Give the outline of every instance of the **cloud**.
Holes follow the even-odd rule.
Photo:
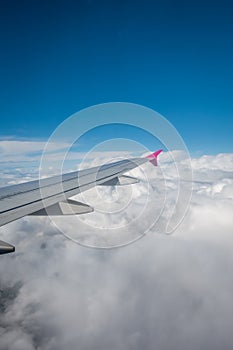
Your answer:
[[[141,239],[132,244],[119,249],[101,250],[82,247],[65,238],[49,219],[26,217],[1,228],[1,239],[14,243],[18,249],[15,254],[1,257],[0,272],[0,350],[11,350],[77,350],[107,349],[120,350],[154,349],[167,350],[193,349],[230,350],[233,346],[232,324],[233,306],[232,300],[233,288],[232,270],[233,262],[233,225],[232,214],[233,210],[232,193],[233,183],[232,164],[233,154],[226,154],[214,156],[205,156],[191,160],[194,175],[193,194],[188,213],[174,234],[169,236],[158,232],[156,225]],[[177,174],[167,154],[160,157],[160,169],[152,168],[149,164],[133,171],[131,175],[141,177],[141,183],[128,187],[120,188],[116,191],[110,188],[93,189],[83,194],[90,204],[95,204],[99,211],[79,217],[78,223],[71,218],[60,220],[60,224],[74,232],[79,232],[79,238],[86,235],[96,235],[95,240],[101,239],[101,231],[94,227],[95,223],[103,227],[131,221],[134,214],[140,214],[148,184],[145,180],[144,173],[149,177],[149,187],[154,195],[151,199],[151,207],[156,213],[164,199],[164,189],[166,189],[166,206],[161,217],[165,220],[176,195],[177,189]],[[140,221],[135,225],[129,225],[128,237],[134,236],[134,231],[139,231],[145,223]],[[125,204],[128,198],[134,198],[123,212],[117,213]],[[186,160],[180,156],[181,165],[186,168]],[[187,179],[183,179],[182,186],[189,186]],[[109,208],[114,211],[111,215],[107,212]],[[167,179],[165,185],[163,179],[164,173]],[[122,240],[121,230],[117,230]],[[144,221],[148,218],[145,212]]]
[[[32,154],[38,152],[42,152],[46,144],[46,142],[40,141],[33,141],[7,140],[3,140],[1,141],[0,142],[0,150],[3,155],[15,155]],[[62,142],[58,143],[60,142],[54,143],[56,142],[50,142],[49,146],[49,150],[50,152],[64,149],[64,148],[69,146],[69,144]]]

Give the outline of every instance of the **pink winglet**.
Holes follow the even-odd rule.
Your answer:
[[[150,162],[155,166],[157,166],[157,157],[163,150],[161,149],[151,154],[146,157],[147,158],[151,159]]]

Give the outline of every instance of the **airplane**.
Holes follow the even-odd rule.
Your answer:
[[[110,186],[127,185],[137,183],[138,179],[129,176],[123,175],[127,172],[149,161],[152,165],[157,166],[157,157],[162,151],[161,149],[143,158],[136,158],[126,159],[106,164],[100,166],[55,176],[47,178],[4,187],[0,189],[0,226],[1,226],[28,215],[38,216],[51,215],[77,215],[92,212],[94,209],[89,205],[70,199],[70,197],[87,190],[97,185]],[[0,240],[0,254],[5,254],[15,252],[15,246]]]

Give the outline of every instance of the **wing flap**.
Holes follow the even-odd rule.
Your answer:
[[[7,254],[15,251],[15,247],[12,245],[6,242],[2,241],[0,241],[0,252],[1,256],[3,254]]]
[[[121,186],[133,184],[138,183],[139,181],[138,179],[130,176],[122,175],[117,177],[116,177],[101,184],[99,185],[104,186]]]
[[[59,202],[45,208],[43,208],[30,214],[32,216],[48,216],[73,215],[77,215],[89,213],[94,211],[94,208],[88,205],[74,200],[69,199],[66,201]]]

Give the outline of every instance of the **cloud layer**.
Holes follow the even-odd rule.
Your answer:
[[[24,218],[1,228],[1,239],[14,243],[17,248],[17,253],[0,258],[0,350],[75,350],[110,349],[117,350],[146,349],[175,350],[218,349],[231,350],[233,346],[232,324],[233,318],[233,280],[232,276],[233,256],[233,222],[232,218],[233,206],[233,153],[214,156],[206,156],[191,160],[194,178],[192,199],[188,212],[183,221],[174,234],[169,236],[160,233],[156,224],[143,238],[132,244],[119,249],[101,250],[82,247],[65,238],[48,218]],[[140,213],[140,205],[143,205],[147,182],[143,180],[143,170],[134,170],[131,175],[141,177],[142,181],[131,188],[115,191],[110,188],[93,189],[85,193],[84,198],[101,209],[105,207],[99,202],[104,201],[108,208],[116,209],[122,206],[128,197],[133,198],[131,207],[116,217],[122,220],[131,220],[133,213]],[[147,164],[143,169],[149,176],[149,185],[154,194],[151,207],[156,212],[164,200],[164,189],[166,189],[166,205],[162,219],[166,219],[177,192],[177,177],[173,166],[165,153],[160,159],[160,169],[153,169]],[[98,241],[99,230],[93,226],[95,221],[104,228],[115,224],[114,215],[99,212],[80,217],[79,224],[63,220],[64,229],[79,231],[79,235],[94,234]],[[133,236],[136,230],[141,230],[139,224],[129,226],[128,234]],[[187,179],[182,179],[182,186],[189,186]],[[186,160],[180,157],[181,165],[185,168]],[[164,173],[167,181],[162,187]],[[84,227],[82,220],[88,222]]]

